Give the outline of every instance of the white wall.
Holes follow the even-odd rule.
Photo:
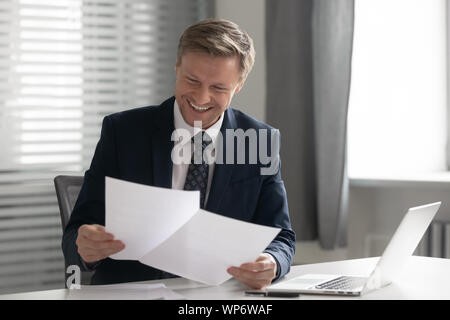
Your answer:
[[[248,77],[245,85],[241,91],[234,97],[231,105],[240,110],[261,121],[265,121],[266,84],[265,29],[265,1],[261,0],[216,0],[215,16],[219,18],[227,19],[236,23],[252,37],[255,46],[256,56],[254,67]]]
[[[348,253],[348,258],[355,258],[381,255],[390,238],[393,234],[408,208],[433,202],[442,201],[442,204],[434,220],[450,221],[450,205],[446,199],[450,199],[450,181],[403,181],[363,180],[359,182],[355,180],[350,189],[348,238],[349,242]]]
[[[385,248],[407,210],[411,207],[439,201],[443,202],[434,220],[450,221],[450,203],[446,200],[450,198],[450,181],[448,177],[439,181],[436,177],[430,179],[402,181],[397,180],[352,180],[349,192],[348,241],[348,247],[344,249],[332,250],[322,250],[316,241],[306,242],[298,242],[294,264],[316,263],[330,261],[380,256]]]

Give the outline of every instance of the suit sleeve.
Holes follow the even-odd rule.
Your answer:
[[[109,117],[105,117],[103,121],[100,139],[97,145],[90,167],[85,173],[84,178],[84,182],[68,223],[63,233],[62,244],[62,248],[65,260],[67,265],[78,265],[83,271],[90,270],[89,265],[85,264],[78,252],[76,241],[78,234],[78,228],[84,224],[94,224],[105,225],[105,196],[104,192],[105,188],[105,176],[114,176],[117,171],[117,164],[114,143],[114,134],[112,122]]]
[[[295,233],[292,229],[290,223],[288,207],[284,184],[280,177],[280,173],[268,179],[263,185],[258,206],[258,212],[264,216],[262,220],[271,221],[272,226],[281,228],[280,232],[264,251],[271,254],[277,262],[278,271],[277,276],[274,280],[275,281],[282,277],[290,271],[290,267],[295,253],[295,241],[296,237]]]
[[[273,282],[281,278],[290,271],[290,267],[295,253],[295,244],[296,236],[291,227],[286,190],[281,175],[281,161],[278,162],[278,170],[273,175],[264,175],[256,212],[258,216],[258,220],[265,224],[280,228],[280,232],[264,251],[272,255],[275,259],[277,263],[277,274]],[[279,161],[279,156],[277,152],[277,158]],[[278,134],[278,144],[280,142]]]

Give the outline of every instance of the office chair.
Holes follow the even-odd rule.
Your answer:
[[[83,183],[84,178],[81,176],[75,176],[59,175],[54,178],[54,182],[59,206],[62,225],[63,232],[67,225],[72,211]]]
[[[77,176],[59,175],[54,178],[54,183],[59,206],[62,226],[63,232],[67,225],[74,206],[76,202],[83,183],[84,178],[81,176]],[[81,271],[81,284],[90,284],[90,280],[94,272],[89,272]],[[69,276],[66,272],[68,266],[66,263],[65,276],[65,280]]]

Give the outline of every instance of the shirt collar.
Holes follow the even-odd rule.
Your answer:
[[[174,105],[174,126],[176,132],[178,129],[183,129],[188,131],[190,135],[191,139],[195,134],[199,132],[199,129],[193,127],[186,123],[182,115],[177,102],[175,98]],[[224,117],[224,113],[222,113],[219,119],[212,126],[205,130],[205,131],[209,136],[212,140],[212,144],[215,145],[221,127],[223,122]],[[180,137],[175,131],[175,143],[179,143],[178,138]],[[190,140],[185,141],[181,141],[183,144]]]

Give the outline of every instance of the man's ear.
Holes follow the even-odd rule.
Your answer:
[[[245,82],[245,80],[242,80],[238,85],[235,90],[234,93],[235,94],[237,94],[242,88]]]

